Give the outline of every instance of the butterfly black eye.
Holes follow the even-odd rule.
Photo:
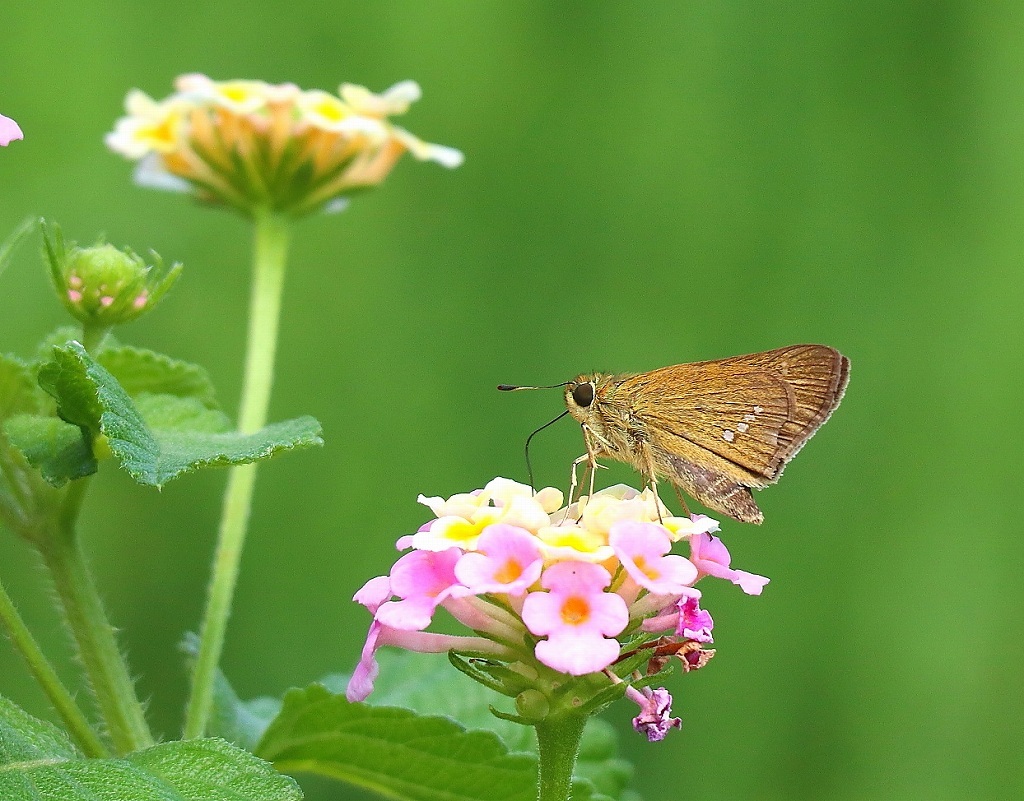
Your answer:
[[[595,395],[594,385],[588,382],[577,385],[571,392],[574,402],[581,407],[588,407],[593,403]]]

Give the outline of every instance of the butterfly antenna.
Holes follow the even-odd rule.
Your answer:
[[[568,385],[569,382],[563,382],[559,384],[543,386],[522,386],[502,384],[497,386],[498,391],[509,391],[530,390],[554,388],[558,388]]]
[[[530,484],[534,494],[536,494],[536,490],[532,468],[530,460],[529,451],[530,442],[536,434],[550,426],[567,415],[570,411],[566,410],[531,433],[528,437],[525,444],[525,456]]]

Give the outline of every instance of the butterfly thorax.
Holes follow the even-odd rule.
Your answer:
[[[646,466],[640,458],[641,447],[648,441],[647,425],[636,415],[629,393],[618,391],[622,382],[632,374],[610,374],[591,373],[578,376],[567,384],[564,397],[568,411],[581,425],[594,455],[605,455],[628,463],[643,471]]]

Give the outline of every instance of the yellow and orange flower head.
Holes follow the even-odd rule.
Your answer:
[[[404,113],[422,94],[414,81],[402,81],[379,95],[354,84],[342,84],[337,95],[318,90],[304,90],[293,84],[274,85],[252,80],[215,81],[201,74],[187,74],[175,80],[176,93],[158,102],[139,90],[130,91],[125,102],[126,113],[105,140],[109,148],[138,163],[135,180],[143,186],[190,193],[206,202],[230,206],[248,215],[259,209],[297,216],[342,205],[350,193],[381,183],[404,153],[454,169],[463,162],[460,150],[425,142],[390,122],[390,117]]]

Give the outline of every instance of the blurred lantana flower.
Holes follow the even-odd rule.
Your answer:
[[[389,117],[405,113],[422,92],[414,81],[402,81],[379,95],[353,84],[342,84],[337,95],[317,90],[304,90],[291,83],[274,85],[255,80],[215,81],[202,74],[186,74],[175,80],[176,93],[158,102],[137,88],[129,93],[124,104],[127,112],[104,139],[109,148],[138,163],[135,175],[138,184],[166,190],[188,192],[207,202],[228,205],[250,215],[260,209],[296,216],[319,210],[341,208],[350,193],[381,183],[405,151],[420,160],[430,160],[453,169],[463,162],[460,150],[425,142],[390,121]]]
[[[412,549],[397,560],[389,575],[371,579],[354,597],[375,616],[361,658],[348,687],[348,700],[361,701],[371,693],[377,672],[376,650],[385,645],[423,652],[452,652],[452,662],[473,678],[515,699],[521,723],[533,724],[567,709],[599,708],[623,693],[641,707],[633,726],[652,740],[659,740],[680,721],[671,717],[671,697],[666,689],[649,687],[672,663],[686,673],[704,666],[715,652],[703,647],[712,641],[713,618],[698,605],[702,593],[693,585],[707,575],[737,583],[746,593],[758,596],[769,579],[730,568],[730,555],[714,535],[719,523],[705,516],[673,517],[654,492],[617,485],[562,509],[562,492],[550,487],[538,492],[508,479],[495,478],[482,489],[445,498],[418,498],[436,517],[397,543],[400,550]],[[440,607],[473,633],[473,637],[424,632]],[[690,557],[669,553],[679,540],[689,542]]]

